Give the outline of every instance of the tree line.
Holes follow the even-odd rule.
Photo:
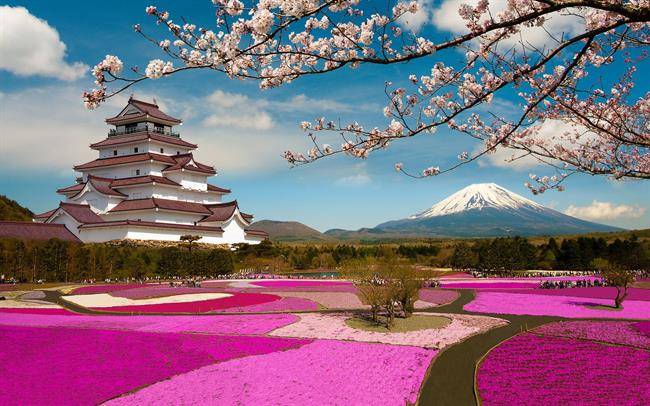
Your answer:
[[[614,240],[608,243],[604,238],[586,237],[580,237],[572,239],[564,239],[559,244],[555,238],[550,238],[546,243],[539,245],[533,245],[529,240],[519,237],[497,238],[490,240],[480,240],[472,244],[466,242],[462,242],[456,245],[448,262],[450,266],[457,269],[490,270],[517,270],[532,269],[549,270],[553,269],[566,270],[599,270],[615,267],[626,269],[645,269],[650,268],[650,248],[647,243],[641,241],[633,234],[630,238]]]

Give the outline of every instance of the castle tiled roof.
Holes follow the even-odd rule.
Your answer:
[[[177,161],[166,155],[151,153],[147,152],[147,153],[119,156],[105,158],[101,158],[82,164],[74,166],[75,170],[91,169],[117,165],[139,162],[152,161],[163,163],[169,165],[176,165]]]
[[[157,222],[134,220],[118,220],[114,221],[106,221],[98,223],[93,223],[83,224],[79,226],[80,229],[99,228],[121,227],[126,226],[130,226],[150,228],[175,229],[180,229],[202,231],[210,231],[220,233],[224,231],[221,227],[207,226],[198,226],[183,224]]]
[[[244,230],[247,236],[248,235],[259,236],[261,237],[268,238],[268,235],[269,236],[267,232],[260,230],[250,229],[246,229]]]
[[[128,196],[112,188],[112,184],[113,180],[112,179],[104,180],[104,178],[89,176],[88,181],[98,192],[105,195],[121,197],[126,197]]]
[[[57,239],[65,241],[80,242],[80,240],[62,224],[50,224],[29,222],[9,221],[0,221],[0,238],[15,238],[29,240],[42,240]]]
[[[129,100],[128,104],[117,116],[106,119],[106,122],[110,124],[115,124],[129,120],[140,119],[145,119],[150,117],[180,125],[181,120],[175,118],[168,115],[160,110],[158,105],[154,103],[151,103],[135,99],[132,96]],[[128,114],[121,114],[127,109],[129,105],[134,106],[138,111],[138,113]]]
[[[77,204],[61,202],[59,208],[67,213],[79,223],[92,223],[105,221],[103,219],[91,210],[89,205],[85,204]]]
[[[231,193],[231,190],[226,188],[223,188],[209,184],[207,184],[207,189],[208,191],[217,192],[225,194],[227,194]]]
[[[169,172],[183,169],[191,171],[214,175],[216,173],[215,169],[211,166],[199,163],[193,157],[192,153],[187,154],[183,154],[171,156],[174,160],[175,164],[164,169],[163,168],[163,172]]]
[[[50,217],[57,209],[58,208],[56,208],[46,212],[34,215],[33,219],[46,219]]]
[[[144,199],[126,200],[121,202],[108,212],[116,212],[140,210],[154,209],[155,208],[166,210],[187,212],[210,215],[211,211],[206,206],[200,203],[189,202],[174,200],[155,198],[148,198]]]
[[[110,185],[113,188],[118,188],[128,186],[146,184],[154,183],[180,187],[180,184],[172,180],[165,177],[150,175],[142,176],[118,179],[113,180]]]
[[[149,140],[157,141],[168,144],[192,149],[196,149],[198,145],[190,143],[179,138],[148,131],[142,131],[129,134],[109,137],[101,141],[91,144],[90,147],[94,149],[99,149],[114,146],[122,145]]]
[[[235,212],[238,208],[238,204],[236,200],[232,200],[234,201],[229,202],[214,204],[208,204],[204,206],[209,209],[211,213],[210,215],[202,219],[200,222],[214,222],[225,221],[231,218]],[[253,217],[249,215],[245,216],[240,212],[243,218],[247,221]]]

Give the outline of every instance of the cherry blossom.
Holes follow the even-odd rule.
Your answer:
[[[382,111],[386,124],[372,127],[355,122],[341,123],[320,118],[299,124],[313,145],[306,152],[286,151],[284,157],[292,165],[302,165],[340,153],[359,159],[367,159],[373,152],[388,148],[393,142],[419,136],[434,136],[439,127],[468,135],[483,146],[474,152],[459,151],[456,162],[441,168],[445,157],[437,157],[430,167],[411,172],[401,163],[394,168],[401,173],[418,178],[442,174],[473,162],[504,147],[513,150],[512,161],[529,156],[550,167],[553,174],[532,177],[526,184],[536,194],[552,189],[562,190],[564,181],[577,171],[620,178],[650,179],[650,91],[634,81],[637,67],[646,60],[650,33],[650,0],[509,0],[505,5],[487,0],[469,1],[458,9],[467,31],[453,36],[423,36],[401,28],[401,18],[420,11],[423,3],[412,1],[387,1],[387,7],[370,6],[358,0],[212,0],[217,13],[213,27],[201,27],[184,20],[182,26],[173,21],[171,13],[150,5],[145,11],[165,33],[155,37],[136,25],[134,30],[161,50],[166,58],[150,60],[144,73],[133,68],[133,77],[121,77],[122,63],[117,57],[107,57],[93,69],[96,87],[83,95],[87,108],[94,108],[110,97],[143,80],[163,78],[190,69],[210,69],[234,79],[257,80],[262,90],[285,85],[305,75],[323,74],[342,69],[354,69],[363,64],[401,64],[433,55],[429,74],[392,78],[399,84],[385,83],[387,102]],[[583,28],[574,32],[554,32],[549,22],[559,16],[574,18]],[[542,47],[526,40],[526,29],[543,27],[549,39]],[[435,54],[463,50],[466,61],[456,64],[443,63]],[[505,115],[490,107],[496,100],[510,100],[518,98]],[[562,128],[549,135],[548,125]]]

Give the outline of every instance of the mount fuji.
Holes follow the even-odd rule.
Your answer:
[[[354,238],[352,233],[360,237],[375,237],[418,236],[477,237],[549,235],[572,234],[622,230],[619,228],[590,222],[575,218],[543,206],[533,201],[516,194],[494,183],[471,184],[425,210],[404,219],[385,222],[373,228],[360,230],[356,232],[346,232],[342,230],[331,230],[325,233],[342,238]]]

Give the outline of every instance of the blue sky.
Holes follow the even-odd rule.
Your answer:
[[[411,73],[425,74],[438,59],[432,58],[405,66],[363,67],[353,72],[345,69],[329,75],[305,77],[285,87],[261,92],[254,82],[232,81],[214,72],[193,72],[149,82],[132,90],[139,98],[155,98],[168,113],[185,119],[180,131],[184,139],[199,143],[198,159],[214,165],[220,173],[211,183],[230,188],[244,211],[255,213],[256,219],[298,220],[318,229],[370,227],[387,220],[400,218],[421,211],[470,183],[493,182],[540,203],[564,212],[571,207],[584,218],[629,228],[650,228],[650,182],[621,182],[585,175],[572,176],[565,191],[532,196],[523,185],[529,173],[552,174],[544,167],[516,167],[495,159],[467,165],[452,173],[418,181],[396,173],[392,166],[399,161],[415,169],[453,163],[458,152],[477,148],[473,141],[445,130],[433,135],[399,143],[364,160],[338,157],[291,169],[281,157],[284,149],[303,148],[308,144],[297,123],[324,115],[329,119],[355,119],[367,126],[385,126],[383,84],[386,79],[403,80]],[[15,40],[1,42],[0,59],[5,59],[16,47],[57,45],[51,31],[56,32],[66,48],[64,56],[49,56],[49,49],[41,49],[30,65],[21,60],[0,62],[0,168],[0,191],[39,213],[57,205],[60,197],[54,190],[74,183],[73,165],[96,157],[87,145],[104,138],[108,128],[102,121],[120,110],[124,97],[91,112],[84,109],[79,94],[93,85],[89,74],[77,75],[81,64],[92,66],[108,54],[116,54],[129,66],[146,66],[147,60],[163,56],[160,51],[133,32],[132,25],[140,22],[145,30],[156,30],[143,11],[150,2],[135,1],[106,3],[92,1],[59,3],[56,7],[45,1],[9,2],[10,7],[24,6],[30,15],[43,20],[50,31],[33,29]],[[186,16],[199,25],[208,26],[213,9],[209,0],[153,3],[171,12],[173,17]],[[422,29],[441,35],[450,35],[430,21]],[[437,57],[453,62],[463,56],[453,51]],[[492,108],[508,108],[513,102],[503,98]],[[66,77],[53,73],[58,65],[67,73]]]

